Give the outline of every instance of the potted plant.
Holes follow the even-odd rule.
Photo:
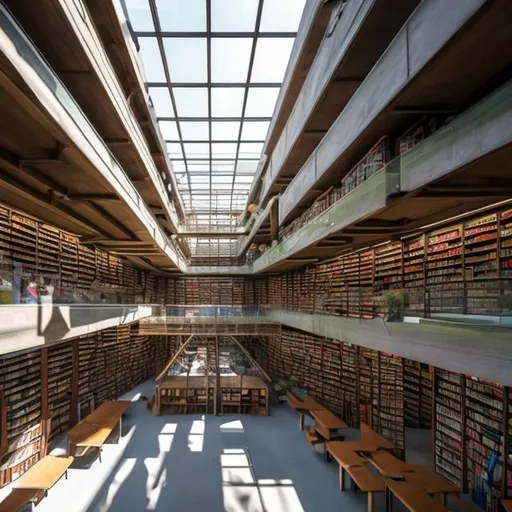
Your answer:
[[[398,290],[387,290],[383,296],[383,302],[386,308],[387,313],[386,316],[386,322],[401,321],[403,318],[403,309],[404,299],[402,291]]]

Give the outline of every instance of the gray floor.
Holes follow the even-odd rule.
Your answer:
[[[89,458],[80,458],[69,473],[69,479],[59,481],[37,508],[37,512],[88,512],[188,511],[271,512],[366,511],[366,496],[352,492],[341,493],[338,489],[338,469],[336,463],[326,464],[322,453],[312,451],[299,430],[297,414],[287,405],[275,406],[270,417],[258,416],[216,417],[212,416],[155,416],[147,410],[145,402],[137,401],[130,408],[123,425],[123,436],[104,446],[101,464],[95,454]],[[408,461],[415,463],[429,462],[430,431],[407,431]],[[123,398],[128,399],[152,395],[152,382],[146,382]],[[384,510],[383,495],[376,495],[376,512]],[[347,438],[358,438],[354,430]],[[404,510],[399,506],[395,506],[396,511]]]

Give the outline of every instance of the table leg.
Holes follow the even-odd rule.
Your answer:
[[[373,512],[374,509],[373,504],[373,492],[368,492],[368,497],[367,512]]]
[[[119,440],[121,439],[122,433],[122,415],[119,420]]]
[[[300,412],[299,415],[299,429],[302,431],[304,428],[304,413]]]
[[[339,481],[340,489],[342,492],[345,491],[345,471],[344,467],[340,464],[339,469]]]
[[[385,492],[385,506],[386,512],[392,512],[393,508],[393,496],[389,489],[389,488],[386,487]]]
[[[99,449],[99,460],[101,464],[102,461],[101,454],[102,450],[100,446]]]
[[[443,495],[442,493],[442,499],[443,505],[446,509],[447,505],[447,495],[445,492]]]

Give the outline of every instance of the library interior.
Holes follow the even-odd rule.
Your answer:
[[[320,512],[512,512],[512,19],[511,0],[0,0],[0,512]]]

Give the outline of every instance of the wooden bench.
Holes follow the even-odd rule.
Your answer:
[[[389,452],[381,449],[368,454],[369,461],[384,477],[393,477],[402,476],[406,473],[414,471],[414,467],[399,459]]]
[[[429,495],[442,495],[443,499],[443,503],[446,507],[447,495],[450,494],[460,495],[460,488],[451,482],[441,476],[430,471],[423,467],[416,465],[409,465],[410,471],[404,473],[403,476],[406,481],[421,488]]]
[[[352,447],[348,446],[350,443],[338,441],[331,441],[326,443],[326,454],[336,460],[339,465],[339,487],[342,492],[344,489],[345,472],[349,467],[356,466],[361,466],[367,464],[367,459],[359,455]]]
[[[384,480],[374,475],[368,467],[363,465],[358,466],[350,466],[346,468],[346,471],[349,475],[356,486],[363,493],[367,493],[368,498],[367,505],[367,512],[373,512],[374,508],[374,493],[379,492],[384,493],[386,488]]]
[[[304,400],[300,400],[294,395],[291,392],[287,391],[287,400],[290,405],[299,412],[299,429],[302,430],[304,429],[304,415],[309,414],[313,410],[324,410],[326,409],[313,398],[306,394]]]
[[[67,471],[74,459],[73,457],[59,457],[48,455],[41,459],[14,482],[12,491],[0,504],[0,512],[14,512],[31,502],[35,503],[43,492],[45,497],[48,490],[52,488],[63,475],[67,475]]]
[[[0,512],[16,512],[23,507],[36,500],[38,495],[41,492],[37,490],[23,489],[13,489],[9,495],[0,503]]]
[[[391,450],[395,448],[395,445],[387,440],[383,437],[377,433],[369,426],[365,423],[361,422],[360,425],[361,436],[361,440],[369,444],[374,445],[387,450]]]
[[[348,425],[342,420],[326,409],[320,410],[311,410],[311,415],[316,422],[315,428],[320,435],[329,441],[335,439],[343,439],[342,436],[336,434],[337,430],[348,428]]]
[[[393,495],[411,512],[450,512],[440,501],[433,498],[419,486],[406,481],[402,481],[386,480],[386,511],[391,512]]]
[[[99,459],[101,463],[101,448],[117,425],[119,425],[119,435],[121,438],[122,430],[122,417],[126,410],[132,403],[128,401],[114,401],[103,403],[89,415],[68,432],[68,454],[74,455],[77,447],[98,448],[99,452]]]

